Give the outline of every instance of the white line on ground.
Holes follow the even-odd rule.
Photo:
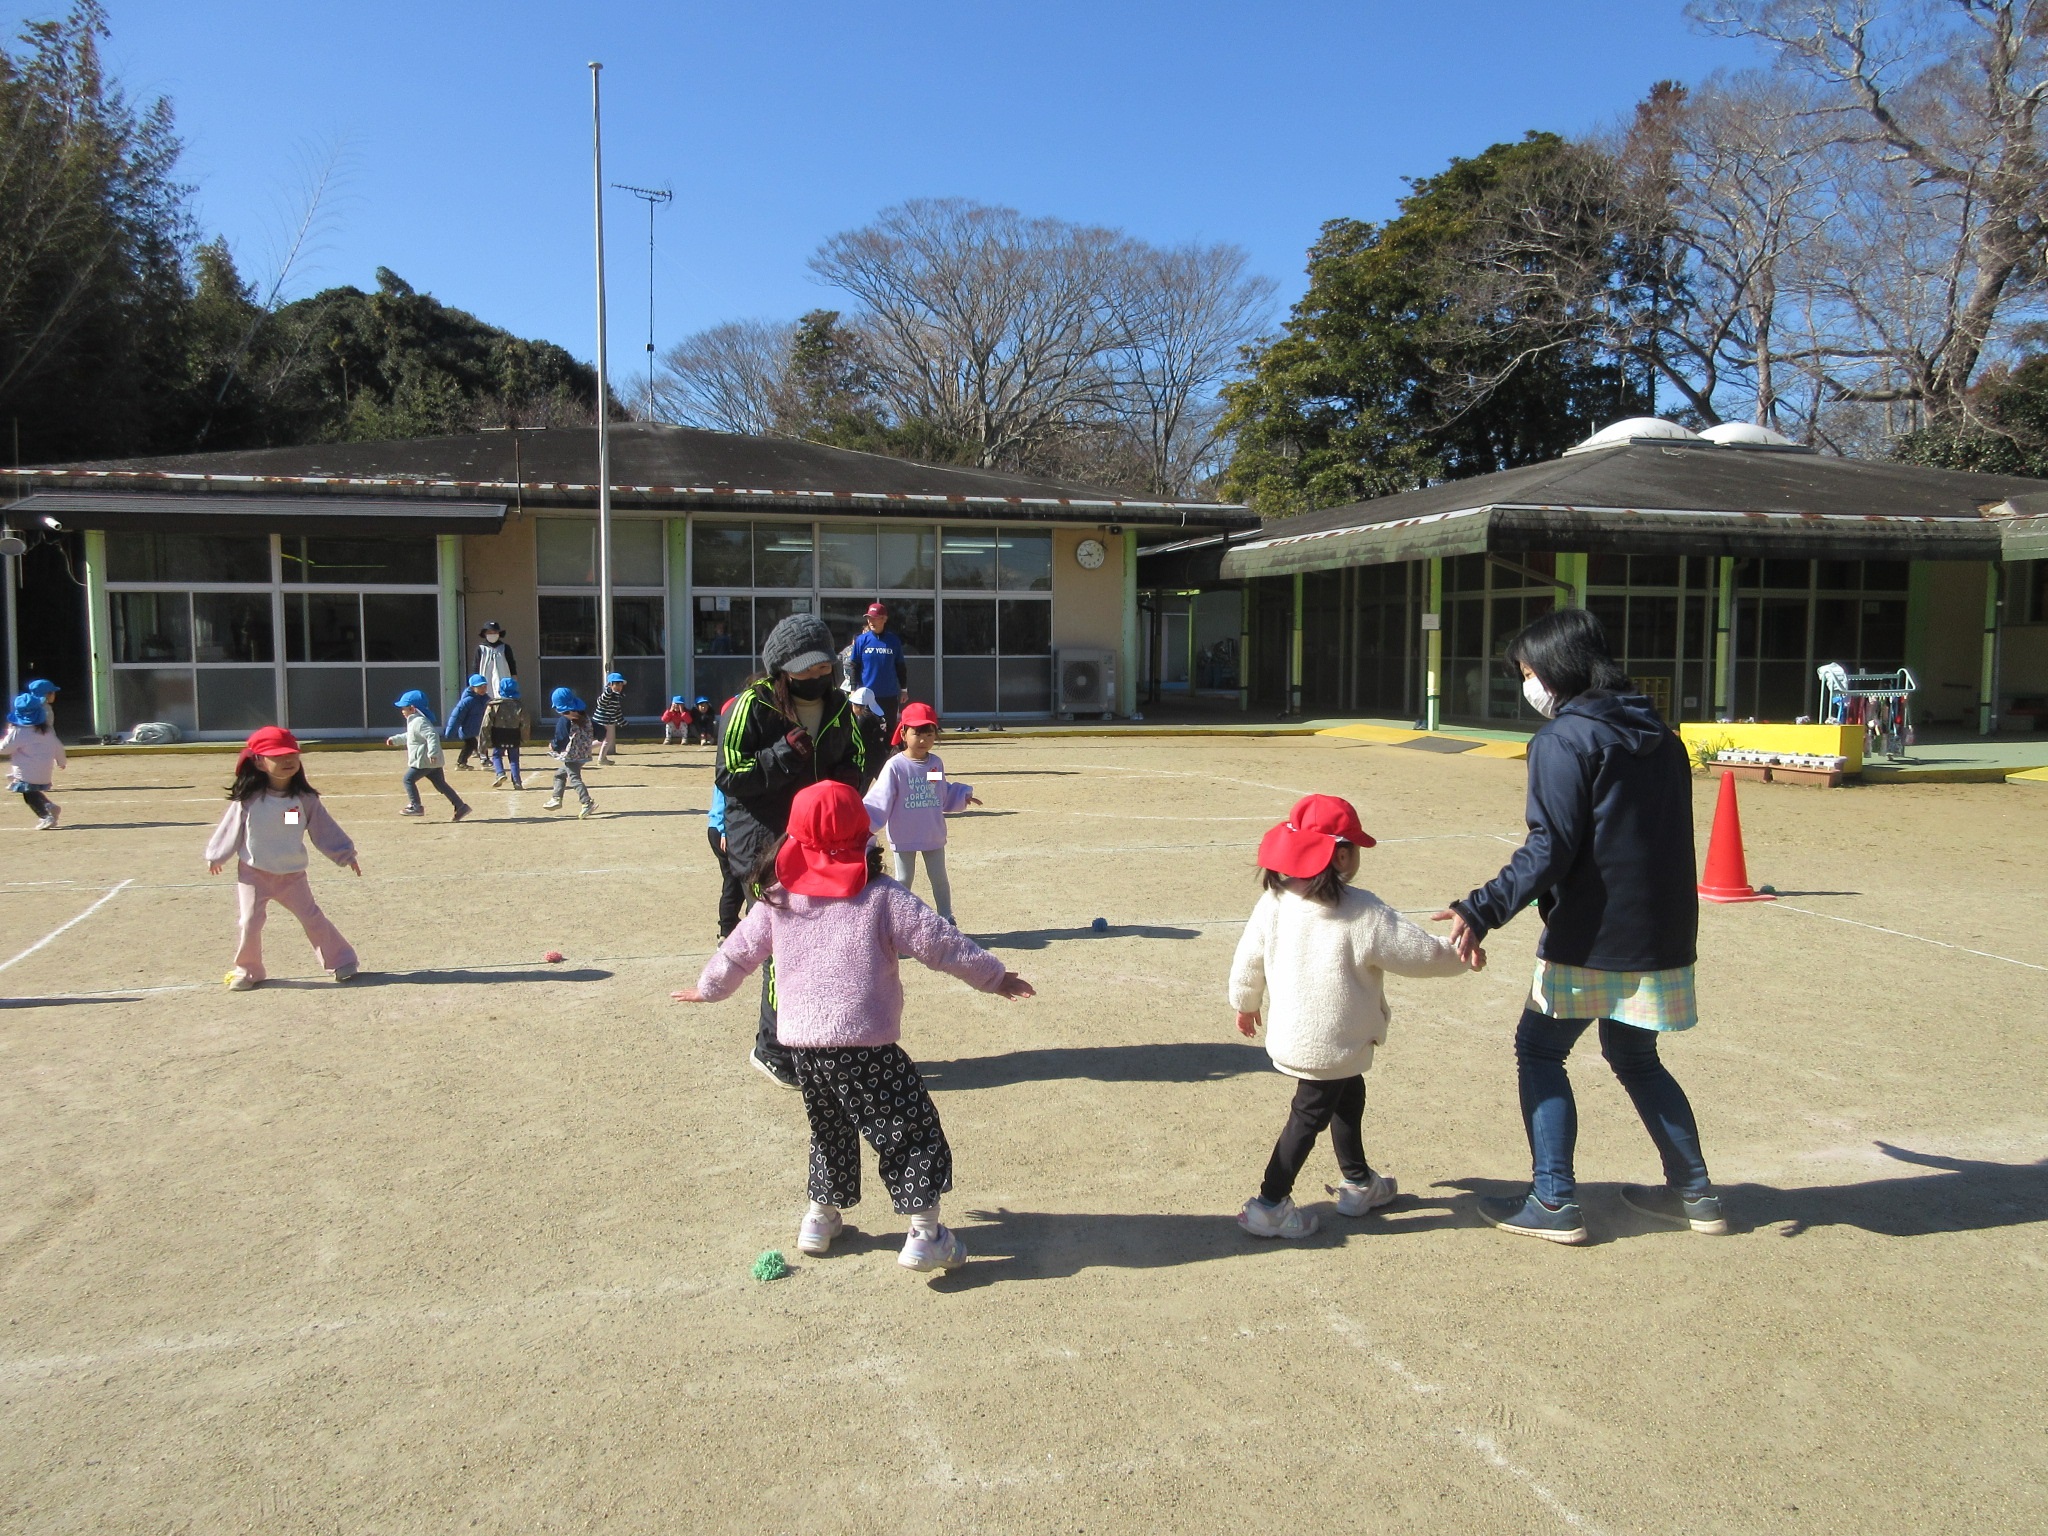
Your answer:
[[[1535,1474],[1510,1459],[1490,1436],[1455,1423],[1447,1427],[1450,1437],[1478,1454],[1492,1467],[1525,1486],[1531,1494],[1567,1526],[1592,1536],[1600,1536],[1599,1528],[1563,1502],[1552,1490],[1537,1480]],[[1334,1309],[1329,1315],[1329,1323],[1335,1333],[1421,1397],[1435,1397],[1443,1391],[1440,1385],[1423,1380],[1398,1359],[1375,1347],[1356,1323]]]
[[[2048,966],[1976,949],[1912,933],[1833,914],[1799,907],[1779,901],[1770,904],[1781,909],[1863,928],[1892,936],[1903,937],[1927,944],[1983,958],[1988,958],[2034,970],[2048,972]]]
[[[124,879],[94,902],[86,909],[9,959],[0,963],[1,972],[42,949],[65,932],[84,920],[109,902],[123,890],[133,884],[132,880]]]

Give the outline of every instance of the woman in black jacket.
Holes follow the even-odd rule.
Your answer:
[[[786,831],[793,799],[800,789],[823,780],[837,780],[861,792],[867,781],[867,744],[847,698],[833,683],[834,644],[824,620],[809,614],[791,614],[775,626],[761,647],[764,676],[743,688],[724,713],[714,780],[726,797],[725,854],[732,870],[748,877]],[[762,1001],[752,1064],[784,1087],[798,1087],[789,1056],[776,1041],[773,961],[764,967]]]
[[[1698,912],[1693,838],[1691,765],[1684,746],[1614,661],[1598,619],[1584,609],[1563,609],[1536,620],[1509,644],[1506,660],[1519,668],[1530,705],[1549,720],[1529,741],[1526,841],[1496,877],[1441,913],[1463,955],[1534,900],[1544,924],[1532,992],[1516,1035],[1520,1098],[1532,1155],[1533,1186],[1526,1197],[1482,1199],[1481,1214],[1502,1231],[1576,1244],[1588,1237],[1575,1196],[1576,1109],[1565,1061],[1578,1038],[1597,1019],[1602,1052],[1633,1102],[1660,1154],[1666,1181],[1662,1187],[1624,1185],[1623,1201],[1650,1218],[1712,1234],[1728,1230],[1701,1154],[1696,1121],[1685,1093],[1657,1056],[1657,1034],[1690,1028],[1697,1020],[1693,978]]]

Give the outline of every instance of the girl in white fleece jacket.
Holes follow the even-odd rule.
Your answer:
[[[1413,976],[1445,976],[1465,968],[1449,941],[1428,934],[1369,892],[1352,886],[1361,849],[1373,846],[1350,803],[1333,796],[1308,796],[1262,840],[1259,855],[1265,888],[1239,940],[1228,989],[1240,1033],[1254,1035],[1264,1013],[1268,1052],[1278,1070],[1299,1080],[1290,1114],[1270,1159],[1259,1194],[1247,1201],[1237,1221],[1256,1237],[1298,1239],[1315,1232],[1318,1218],[1295,1207],[1291,1195],[1297,1177],[1322,1130],[1328,1126],[1344,1183],[1329,1189],[1342,1216],[1361,1216],[1394,1200],[1396,1181],[1371,1169],[1362,1149],[1363,1077],[1390,1018],[1382,982],[1384,972]]]

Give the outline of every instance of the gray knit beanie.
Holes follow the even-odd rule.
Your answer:
[[[763,667],[769,674],[801,672],[822,663],[828,664],[832,661],[835,649],[829,629],[821,618],[807,613],[794,613],[783,619],[775,626],[762,646],[761,659]]]

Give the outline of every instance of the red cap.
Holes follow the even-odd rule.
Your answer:
[[[1335,796],[1310,795],[1297,802],[1285,822],[1270,829],[1260,841],[1258,865],[1291,878],[1312,879],[1328,868],[1340,841],[1365,849],[1375,845],[1375,840],[1364,833],[1353,805]]]
[[[847,898],[857,894],[867,882],[867,848],[872,836],[867,807],[854,789],[835,780],[804,787],[794,798],[788,824],[788,835],[776,857],[776,876],[787,891],[811,896]]]
[[[250,735],[236,761],[235,770],[238,774],[252,756],[277,757],[301,752],[300,745],[289,730],[278,726],[267,726],[259,729]]]
[[[881,616],[886,617],[889,611],[885,605],[879,601],[871,603],[865,611],[867,616]]]
[[[912,726],[936,728],[939,724],[938,718],[930,706],[921,702],[913,702],[903,707],[896,729],[891,738],[891,746],[901,746],[903,729]]]

